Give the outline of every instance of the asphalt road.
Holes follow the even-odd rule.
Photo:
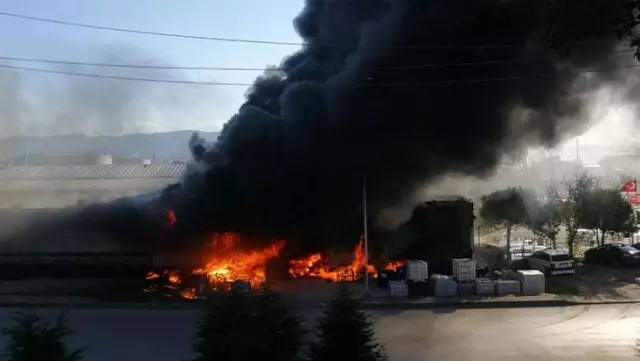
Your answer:
[[[460,310],[377,311],[373,314],[381,341],[385,342],[391,361],[410,360],[552,360],[636,360],[634,346],[640,335],[640,305],[604,305],[555,308],[470,309]],[[133,360],[176,361],[183,360],[191,355],[190,346],[197,316],[197,310],[77,309],[69,312],[70,320],[77,333],[72,339],[73,345],[87,347],[84,360],[91,361]],[[6,325],[15,309],[0,309],[0,325]],[[57,310],[39,310],[43,315],[54,316]],[[0,337],[0,347],[4,347],[6,340]]]

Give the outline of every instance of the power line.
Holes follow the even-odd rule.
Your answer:
[[[209,82],[182,80],[160,79],[137,77],[115,76],[86,73],[64,71],[0,64],[0,68],[4,68],[44,73],[86,77],[107,79],[150,82],[180,84],[216,86],[238,86],[249,87],[255,85],[250,83],[228,82]],[[443,81],[425,82],[395,83],[386,83],[378,84],[368,83],[356,85],[361,88],[376,87],[405,87],[428,86],[483,83],[508,81],[535,78],[550,77],[558,77],[558,73],[552,73],[541,73],[526,75],[503,77],[499,77],[472,79],[467,79]],[[573,75],[596,73],[608,71],[616,71],[640,68],[640,65],[631,65],[608,68],[602,68],[574,71],[566,72]]]
[[[4,68],[43,73],[68,75],[71,76],[76,76],[107,79],[122,80],[148,82],[169,83],[176,84],[180,84],[218,86],[241,86],[246,87],[251,86],[254,84],[247,83],[225,82],[211,82],[195,81],[183,80],[159,79],[138,77],[116,76],[86,73],[63,71],[17,66],[4,64],[0,64],[0,68]]]
[[[300,46],[307,45],[303,42],[290,42],[237,38],[217,37],[197,35],[155,31],[149,31],[134,29],[99,25],[41,17],[0,11],[0,16],[11,17],[26,20],[42,22],[100,30],[138,34],[144,35],[161,36],[186,39],[241,43],[258,44],[289,46]],[[523,44],[487,44],[483,45],[407,45],[395,46],[399,49],[431,49],[435,50],[476,49],[503,49],[522,48]],[[589,44],[608,43],[612,40],[589,40],[569,42],[568,44]],[[326,46],[334,46],[331,44],[319,44]]]
[[[115,27],[59,20],[6,12],[0,12],[0,15],[10,17],[42,22],[52,23],[56,24],[94,29],[99,30],[105,30],[119,32],[169,37],[198,40],[204,40],[226,42],[261,44],[290,46],[297,46],[304,45],[300,43],[276,41],[244,39],[237,38],[215,37],[196,35],[172,33],[167,32],[149,31]]]
[[[475,79],[467,79],[443,81],[425,82],[397,83],[367,84],[358,85],[358,87],[404,87],[427,86],[449,85],[497,82],[509,81],[535,78],[556,77],[560,74],[554,72],[552,73],[541,73],[526,75],[502,77],[483,78]],[[565,72],[574,75],[599,73],[607,71],[613,71],[626,70],[640,68],[640,65],[630,65],[628,66],[621,66],[609,68],[602,68]]]
[[[208,70],[231,71],[263,71],[269,68],[252,68],[230,67],[200,66],[175,66],[134,64],[122,63],[104,63],[86,62],[48,59],[30,58],[7,56],[0,56],[0,60],[7,60],[21,62],[41,63],[67,65],[90,66],[97,67],[122,68],[146,69],[169,70]]]
[[[284,70],[283,68],[251,67],[229,67],[207,66],[182,66],[160,65],[130,64],[132,63],[106,63],[86,62],[63,60],[34,58],[30,58],[0,55],[0,60],[7,60],[21,62],[84,66],[118,68],[148,69],[165,70],[196,70],[219,71],[260,71],[271,70],[280,71]],[[380,69],[393,70],[405,70],[435,68],[460,67],[491,65],[526,64],[552,60],[546,57],[539,58],[504,60],[495,60],[472,62],[432,64],[401,65],[385,66],[381,66]],[[616,55],[635,52],[637,50],[621,50],[613,53],[612,55]]]

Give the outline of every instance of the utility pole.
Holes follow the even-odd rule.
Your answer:
[[[364,247],[365,279],[365,297],[370,298],[369,277],[369,270],[368,272],[369,261],[368,233],[367,208],[367,198],[366,179],[366,175],[363,180],[363,209],[364,243]]]
[[[577,178],[580,175],[582,166],[580,158],[579,143],[579,137],[576,137],[576,168]]]

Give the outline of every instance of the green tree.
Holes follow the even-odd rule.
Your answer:
[[[521,188],[509,188],[507,189],[494,192],[482,197],[482,205],[480,211],[480,215],[485,222],[505,227],[507,235],[507,257],[511,260],[511,236],[513,227],[519,225],[531,225],[531,210],[539,207],[536,205],[537,199],[535,195],[532,191]]]
[[[73,350],[68,348],[64,339],[72,334],[64,313],[59,316],[53,324],[42,319],[39,315],[32,311],[23,311],[17,313],[13,318],[13,324],[3,330],[3,333],[8,339],[4,354],[7,361],[77,361],[82,359],[82,349],[77,349]]]
[[[383,361],[387,359],[383,346],[375,340],[375,333],[372,323],[367,315],[359,310],[359,301],[353,299],[346,287],[340,287],[337,293],[329,303],[327,308],[319,321],[317,339],[311,346],[310,361]]]
[[[638,0],[546,0],[547,35],[553,48],[558,50],[562,53],[570,56],[574,47],[580,47],[581,44],[597,46],[597,41],[614,36],[621,39],[629,39],[634,40],[633,28],[638,22],[637,16],[633,13],[640,3]]]
[[[619,189],[604,189],[600,188],[593,191],[589,199],[591,213],[588,218],[590,228],[599,230],[600,239],[598,244],[604,244],[606,235],[614,236],[620,234],[629,234],[636,231],[633,207],[621,196]]]
[[[597,179],[586,174],[581,174],[574,179],[566,180],[564,183],[567,194],[567,199],[563,202],[561,210],[562,219],[566,229],[567,235],[567,244],[570,254],[574,254],[576,242],[578,239],[578,229],[583,228],[590,228],[594,223],[594,212],[592,198],[595,191],[599,186]]]
[[[536,234],[546,238],[551,241],[552,246],[555,250],[557,247],[557,236],[560,231],[562,224],[562,200],[556,187],[550,187],[547,191],[547,195],[544,201],[539,203],[536,207],[530,210],[531,214],[529,228]]]
[[[303,328],[297,315],[287,308],[279,296],[266,289],[262,294],[256,295],[235,291],[228,293],[220,293],[214,296],[207,308],[202,314],[199,321],[193,348],[196,354],[195,361],[225,361],[264,360],[285,361],[297,359],[304,336]]]

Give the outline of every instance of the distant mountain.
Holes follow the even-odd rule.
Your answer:
[[[154,154],[157,162],[184,160],[190,159],[190,153],[188,147],[188,142],[194,131],[185,130],[172,132],[143,134],[130,134],[119,136],[106,136],[90,137],[82,135],[61,135],[42,137],[16,137],[0,139],[0,161],[29,154],[50,154],[54,153],[61,154],[108,154],[123,157],[145,157],[152,158]],[[218,132],[197,132],[203,137],[209,140],[216,140]]]

